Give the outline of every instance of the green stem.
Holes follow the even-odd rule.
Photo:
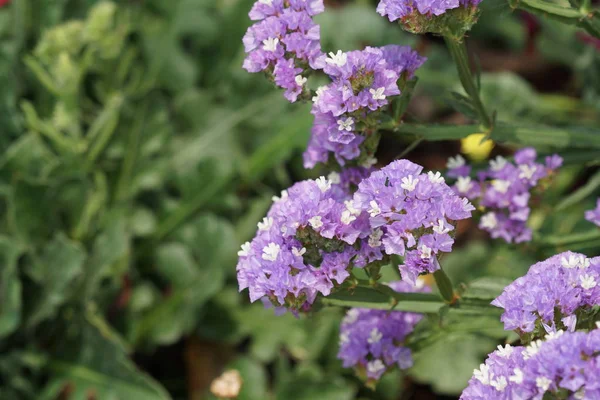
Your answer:
[[[230,177],[224,177],[209,185],[205,190],[201,190],[197,195],[181,205],[176,210],[160,223],[152,238],[155,241],[159,241],[169,235],[170,233],[195,214],[209,201],[213,199],[223,188],[229,184],[231,180]]]
[[[440,266],[440,269],[434,272],[433,275],[440,294],[446,303],[450,304],[455,303],[456,299],[452,283],[450,279]]]
[[[557,246],[564,246],[582,243],[586,242],[600,239],[600,229],[594,229],[587,232],[568,235],[558,236],[551,236],[535,241],[538,244],[544,247]]]
[[[127,149],[124,156],[121,172],[118,181],[115,197],[117,201],[121,201],[127,199],[130,194],[131,179],[137,155],[142,131],[144,126],[148,104],[146,103],[142,108],[141,112],[136,120],[135,125],[131,128],[128,140]]]
[[[459,78],[465,91],[470,98],[473,106],[479,117],[479,121],[484,129],[484,130],[489,132],[492,129],[493,125],[492,121],[485,108],[479,96],[479,91],[477,87],[469,64],[468,55],[464,39],[460,40],[446,36],[445,35],[444,39],[457,68]]]

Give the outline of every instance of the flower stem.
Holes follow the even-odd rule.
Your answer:
[[[453,285],[450,279],[441,267],[436,271],[433,274],[435,281],[441,296],[447,304],[453,304],[457,299],[457,298],[454,292]]]
[[[479,121],[486,132],[490,132],[493,126],[493,123],[482,102],[479,95],[479,90],[475,82],[469,63],[468,55],[465,43],[464,38],[458,39],[452,37],[444,36],[445,41],[451,55],[456,65],[460,81],[465,91],[469,97],[474,108],[479,117]]]

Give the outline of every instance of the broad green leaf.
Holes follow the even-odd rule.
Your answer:
[[[349,400],[354,398],[356,390],[353,385],[339,377],[333,377],[323,376],[322,371],[318,371],[318,366],[309,366],[306,371],[310,371],[310,373],[300,371],[295,374],[287,381],[280,383],[276,390],[275,399],[303,400],[310,400],[314,399],[325,400]]]
[[[408,373],[420,382],[431,384],[437,393],[456,395],[464,389],[473,372],[485,358],[488,353],[492,351],[497,343],[495,340],[468,334],[451,334],[414,354],[414,365]]]
[[[0,339],[12,333],[17,327],[21,320],[22,306],[22,287],[18,273],[17,266],[18,259],[23,252],[23,248],[11,238],[6,236],[0,236]]]
[[[83,264],[86,257],[85,249],[78,243],[71,241],[62,233],[57,233],[52,240],[47,244],[30,271],[30,276],[36,281],[40,288],[32,302],[33,313],[27,319],[28,326],[33,326],[44,320],[55,316],[58,309],[73,294],[75,287],[74,282],[83,272]]]
[[[363,287],[358,287],[351,292],[337,292],[320,300],[325,305],[329,305],[347,307],[355,307],[388,310],[405,311],[428,313],[436,313],[444,304],[440,297],[434,294],[422,293],[402,293],[393,292],[393,298],[389,295],[380,292],[374,289]],[[393,300],[398,301],[395,305]]]
[[[114,334],[106,330],[108,325],[98,323],[98,317],[88,318],[78,317],[70,322],[69,326],[53,351],[48,366],[52,374],[49,382],[40,394],[40,400],[54,400],[59,392],[67,383],[73,390],[70,396],[71,400],[87,400],[92,392],[99,399],[128,400],[167,400],[171,398],[167,392],[157,383],[144,373],[138,370],[123,350],[122,345],[114,339]]]
[[[560,211],[580,202],[589,196],[593,194],[600,185],[600,172],[598,172],[590,178],[586,184],[565,198],[555,207],[555,211]]]

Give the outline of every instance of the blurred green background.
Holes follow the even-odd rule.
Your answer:
[[[210,399],[209,385],[226,367],[239,370],[244,381],[239,400],[282,399],[286,400],[413,399],[456,398],[479,363],[506,335],[497,319],[439,324],[425,319],[427,345],[415,350],[415,365],[407,374],[393,373],[385,377],[374,392],[364,387],[336,358],[339,322],[344,310],[332,308],[296,319],[289,314],[277,317],[261,304],[250,304],[246,293],[238,294],[235,272],[238,245],[252,238],[274,195],[299,180],[322,175],[326,170],[303,170],[301,159],[313,123],[309,104],[291,104],[259,74],[247,74],[241,67],[244,54],[241,39],[251,21],[246,17],[253,0],[125,0],[115,3],[86,0],[13,0],[0,7],[0,399],[122,399]],[[483,0],[481,17],[467,41],[482,68],[482,99],[501,121],[596,128],[600,126],[600,44],[575,28],[512,11],[504,0]],[[567,162],[552,188],[547,188],[530,221],[541,241],[516,247],[487,239],[472,222],[461,225],[457,249],[443,261],[454,282],[468,282],[485,275],[513,279],[523,274],[533,261],[567,249],[599,254],[600,242],[597,238],[564,246],[559,238],[594,229],[581,215],[593,206],[600,182],[597,171],[600,149],[551,143],[537,147],[542,154],[558,150]],[[376,0],[331,1],[319,17],[325,51],[360,49],[366,45],[412,44],[428,61],[418,72],[419,82],[406,119],[413,122],[467,123],[447,93],[459,87],[454,66],[439,37],[411,36],[375,13]],[[461,150],[459,141],[422,142],[406,156],[430,168],[444,169],[445,159]],[[378,158],[383,165],[404,151],[413,138],[385,134]],[[497,145],[490,154],[510,154],[511,147]],[[488,155],[474,150],[479,162]]]

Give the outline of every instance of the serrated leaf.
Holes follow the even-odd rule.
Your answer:
[[[53,352],[48,365],[51,375],[49,382],[39,396],[40,400],[54,400],[65,385],[69,385],[71,390],[69,400],[87,400],[92,393],[97,399],[131,400],[167,400],[172,397],[157,383],[147,375],[137,369],[124,351],[120,343],[114,341],[112,334],[107,334],[106,330],[108,326],[103,324],[102,330],[96,325],[97,319],[78,317],[68,325],[70,325]]]
[[[40,289],[33,300],[32,313],[27,320],[27,324],[31,327],[48,318],[55,316],[57,310],[70,296],[75,288],[73,284],[76,278],[83,274],[83,264],[86,257],[85,249],[78,243],[71,241],[62,233],[58,233],[46,246],[35,263],[33,268],[29,270],[30,276],[40,285]]]

